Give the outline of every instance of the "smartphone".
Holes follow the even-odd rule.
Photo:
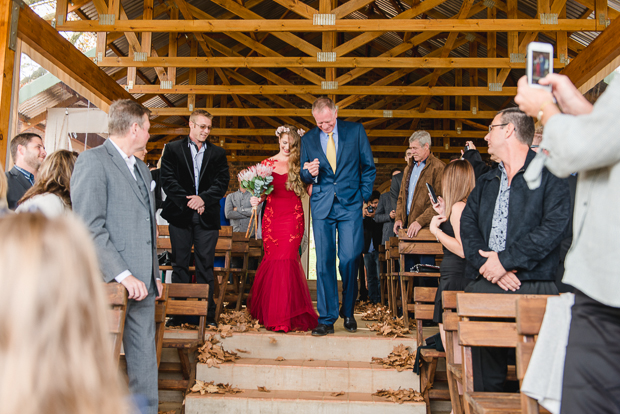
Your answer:
[[[469,150],[469,146],[467,145],[465,145],[464,150],[465,152]]]
[[[539,81],[550,73],[553,73],[553,47],[551,44],[538,42],[532,42],[528,44],[527,53],[527,69],[526,67],[528,83],[531,87],[535,87],[545,89],[551,92],[551,85],[540,85]]]
[[[434,205],[438,203],[438,199],[434,189],[429,183],[426,183],[426,186],[428,191],[431,195],[431,197]]]

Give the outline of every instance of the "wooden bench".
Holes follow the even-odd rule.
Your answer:
[[[441,352],[434,349],[421,349],[420,384],[420,389],[427,405],[427,414],[430,414],[430,400],[449,400],[449,394],[442,390],[431,388],[435,380],[437,366],[440,358],[446,358],[445,352]],[[418,347],[424,342],[423,327],[424,321],[432,321],[434,313],[435,299],[437,288],[421,287],[415,287],[413,296],[414,302],[414,311],[416,323],[416,335]]]
[[[183,380],[165,379],[158,379],[159,389],[183,391],[185,394],[193,386],[196,378],[196,363],[191,363],[190,354],[204,344],[208,306],[209,284],[184,284],[176,283],[168,285],[168,299],[166,303],[166,311],[168,315],[183,316],[199,316],[199,324],[195,335],[190,338],[164,338],[162,344],[163,348],[170,348],[177,349],[180,363],[160,363],[160,372],[181,372]]]
[[[128,298],[127,291],[124,286],[118,283],[113,282],[105,284],[105,291],[111,308],[108,312],[108,316],[109,330],[112,337],[113,353],[115,361],[118,363],[120,358],[122,341],[124,329]]]
[[[379,269],[380,291],[380,302],[382,306],[385,306],[387,298],[387,292],[388,288],[387,283],[387,268],[386,249],[385,245],[379,245],[378,252]]]
[[[393,317],[397,317],[397,309],[398,305],[396,300],[399,287],[398,282],[398,274],[397,261],[399,260],[398,245],[398,237],[391,237],[386,243],[387,276],[388,307],[392,312]]]
[[[224,302],[236,302],[236,310],[240,310],[242,302],[242,295],[239,294],[241,280],[244,280],[248,265],[249,245],[249,239],[240,234],[234,235],[232,231],[232,227],[222,227],[215,250],[215,257],[224,257],[224,267],[214,267],[214,272],[217,282],[215,285],[214,300],[216,304],[215,319],[218,323],[222,311]],[[241,268],[232,268],[232,257],[243,257],[243,263]],[[229,289],[229,283],[232,275],[232,282]]]
[[[399,242],[400,274],[399,272],[400,288],[400,300],[403,312],[403,319],[405,327],[409,328],[409,312],[415,311],[415,305],[409,303],[409,298],[411,298],[413,293],[413,280],[417,277],[433,277],[438,278],[441,273],[412,272],[405,270],[405,256],[414,254],[417,255],[428,255],[443,256],[443,247],[430,232],[428,229],[421,229],[416,237],[409,238],[406,233],[406,229],[401,229],[398,236]]]
[[[464,393],[464,405],[465,413],[489,413],[500,412],[504,414],[515,414],[521,412],[521,396],[517,393],[474,392],[472,357],[472,347],[489,347],[516,348],[520,340],[517,330],[517,323],[512,321],[516,318],[516,303],[519,298],[548,298],[548,296],[535,295],[490,294],[458,293],[457,298],[457,304],[459,343],[463,348],[463,361],[462,370]],[[516,369],[509,369],[507,380],[516,377]],[[470,318],[484,318],[484,321],[471,321]]]
[[[169,285],[163,283],[162,297],[156,300],[155,309],[155,325],[156,331],[155,338],[156,342],[157,362],[159,368],[161,360],[161,355],[163,344],[167,312],[166,309],[167,309],[168,293]]]
[[[457,308],[456,301],[457,294],[464,292],[452,291],[442,291],[443,321],[443,328],[445,332],[446,365],[447,379],[453,413],[456,414],[463,414],[462,402],[462,398],[459,392],[459,384],[462,384],[462,364],[460,359],[456,361],[455,356],[460,356],[462,353],[461,347],[457,345],[459,349],[455,349],[455,338],[458,339],[458,317],[456,311]]]

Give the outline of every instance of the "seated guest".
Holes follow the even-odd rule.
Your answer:
[[[363,211],[364,237],[365,241],[363,253],[364,261],[366,272],[366,278],[368,294],[371,303],[375,304],[380,303],[381,299],[380,295],[381,291],[379,275],[379,270],[378,249],[381,242],[382,232],[383,227],[380,223],[376,223],[374,220],[379,201],[380,193],[374,190],[371,194],[367,207]]]
[[[385,244],[390,238],[396,236],[393,230],[398,196],[398,192],[400,187],[400,183],[396,177],[400,173],[402,178],[401,168],[394,168],[391,172],[391,183],[390,190],[380,196],[376,213],[374,217],[374,221],[383,225],[382,232],[381,244]]]
[[[466,291],[481,293],[558,294],[554,277],[559,258],[560,244],[564,237],[570,220],[570,197],[567,183],[546,170],[542,171],[541,186],[535,190],[529,190],[523,175],[536,154],[530,147],[534,134],[534,121],[517,108],[509,108],[498,113],[493,120],[486,138],[490,154],[497,156],[500,161],[499,167],[480,177],[469,197],[461,218],[461,238],[467,264],[465,276],[476,280],[469,285]],[[508,350],[504,348],[476,348],[473,353],[474,387],[476,391],[501,392],[506,378]]]
[[[431,232],[443,246],[444,255],[441,264],[439,286],[436,293],[433,322],[438,323],[444,349],[447,349],[445,342],[445,334],[442,317],[443,310],[442,301],[442,291],[463,291],[473,279],[465,278],[465,268],[466,264],[460,232],[460,224],[461,216],[469,195],[475,186],[475,177],[473,168],[467,161],[458,160],[446,165],[442,180],[442,189],[444,198],[438,197],[438,203],[432,206],[439,215],[433,217],[429,227]]]
[[[53,217],[61,215],[71,210],[70,187],[70,182],[72,174],[78,154],[74,152],[66,150],[58,150],[47,157],[40,169],[35,185],[29,189],[19,202],[16,212],[39,211],[49,217]]]
[[[246,233],[250,224],[250,218],[252,214],[252,207],[250,201],[252,194],[243,188],[242,189],[240,180],[238,177],[239,187],[237,191],[230,194],[226,197],[225,208],[225,214],[233,228],[233,232],[239,232]],[[257,234],[256,238],[261,238],[261,229],[260,214],[259,217],[258,229],[253,229],[250,234],[250,237],[256,233]],[[256,208],[260,212],[262,207],[262,203]]]
[[[34,185],[37,174],[40,167],[47,155],[41,137],[38,135],[30,133],[24,133],[15,136],[11,141],[10,146],[11,156],[15,165],[11,170],[6,173],[6,177],[8,181],[8,191],[7,195],[8,205],[11,210],[15,210],[18,202],[28,190]]]
[[[114,358],[108,329],[107,304],[93,243],[84,225],[70,215],[50,220],[38,212],[5,216],[0,222],[0,286],[0,337],[0,397],[2,404],[1,413],[40,414],[125,414],[130,412]]]
[[[7,198],[6,198],[8,187],[7,180],[2,166],[0,163],[0,217],[4,216],[10,211],[8,208]]]

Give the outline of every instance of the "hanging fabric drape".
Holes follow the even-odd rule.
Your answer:
[[[108,117],[107,113],[98,109],[74,108],[54,108],[47,110],[47,119],[45,135],[45,143],[46,151],[50,153],[59,149],[72,149],[69,133],[85,133],[108,134]]]

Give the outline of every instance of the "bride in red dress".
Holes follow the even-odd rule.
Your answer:
[[[269,196],[261,198],[252,197],[251,202],[254,207],[264,200],[266,204],[262,224],[262,234],[264,250],[264,257],[257,271],[248,304],[251,315],[269,330],[288,332],[294,330],[306,331],[314,329],[318,323],[318,315],[313,307],[305,275],[300,260],[299,249],[304,233],[305,222],[301,198],[307,191],[299,176],[300,166],[300,136],[295,128],[289,124],[277,128],[276,134],[279,138],[280,151],[276,156],[264,161],[273,164],[273,190]]]

